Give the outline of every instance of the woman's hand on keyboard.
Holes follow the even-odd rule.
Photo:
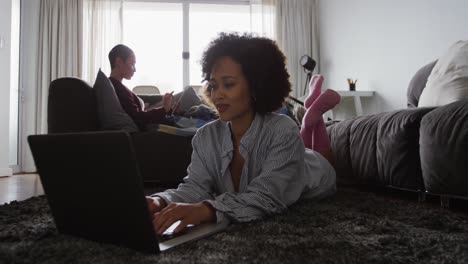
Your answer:
[[[212,222],[216,220],[216,213],[215,209],[211,207],[211,205],[204,203],[189,204],[185,203],[171,203],[162,210],[154,214],[153,223],[154,228],[157,234],[161,235],[168,228],[175,222],[180,220],[181,222],[178,226],[174,231],[174,233],[177,233],[184,229],[189,224],[197,225],[204,222]]]

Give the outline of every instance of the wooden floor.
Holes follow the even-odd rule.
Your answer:
[[[27,199],[31,197],[40,195],[44,194],[43,188],[38,175],[36,174],[18,174],[8,177],[0,177],[0,205],[11,202],[16,200],[19,201]]]

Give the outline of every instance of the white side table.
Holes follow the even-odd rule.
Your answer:
[[[356,114],[358,116],[362,116],[363,114],[362,104],[361,101],[361,97],[373,97],[375,93],[374,91],[352,91],[336,90],[337,93],[342,97],[342,101],[347,98],[353,98]],[[333,111],[331,111],[332,115],[332,119],[334,119],[334,116]]]

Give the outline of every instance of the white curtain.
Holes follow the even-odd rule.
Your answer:
[[[251,31],[260,35],[260,36],[267,37],[272,39],[276,39],[276,0],[251,0],[250,4],[251,18]]]
[[[276,3],[276,23],[277,28],[276,32],[277,36],[276,39],[280,47],[285,54],[287,61],[287,67],[291,77],[290,80],[292,84],[292,96],[301,98],[304,94],[304,86],[307,76],[299,62],[301,56],[308,55],[317,62],[317,66],[313,72],[319,72],[319,50],[318,27],[318,20],[316,11],[318,8],[318,0],[274,0]]]
[[[110,66],[108,58],[109,51],[116,45],[122,43],[122,0],[83,0],[83,57],[83,79],[91,84],[94,83],[98,70],[100,67],[105,74],[110,75]]]
[[[82,17],[82,0],[41,0],[40,4],[39,27],[38,70],[36,111],[36,134],[47,133],[47,107],[48,89],[51,82],[57,78],[70,76],[81,77],[81,57]]]

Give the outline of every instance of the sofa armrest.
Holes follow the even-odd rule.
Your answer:
[[[420,136],[420,145],[421,165],[424,183],[427,191],[438,194],[461,196],[468,197],[468,176],[467,178],[468,165],[468,99],[464,99],[438,108],[426,115],[421,121]]]
[[[95,96],[93,90],[89,84],[80,79],[71,77],[66,77],[64,78],[59,78],[51,82],[49,88],[47,113],[48,133],[58,133],[79,132],[96,131],[99,129],[99,125],[97,109]]]

